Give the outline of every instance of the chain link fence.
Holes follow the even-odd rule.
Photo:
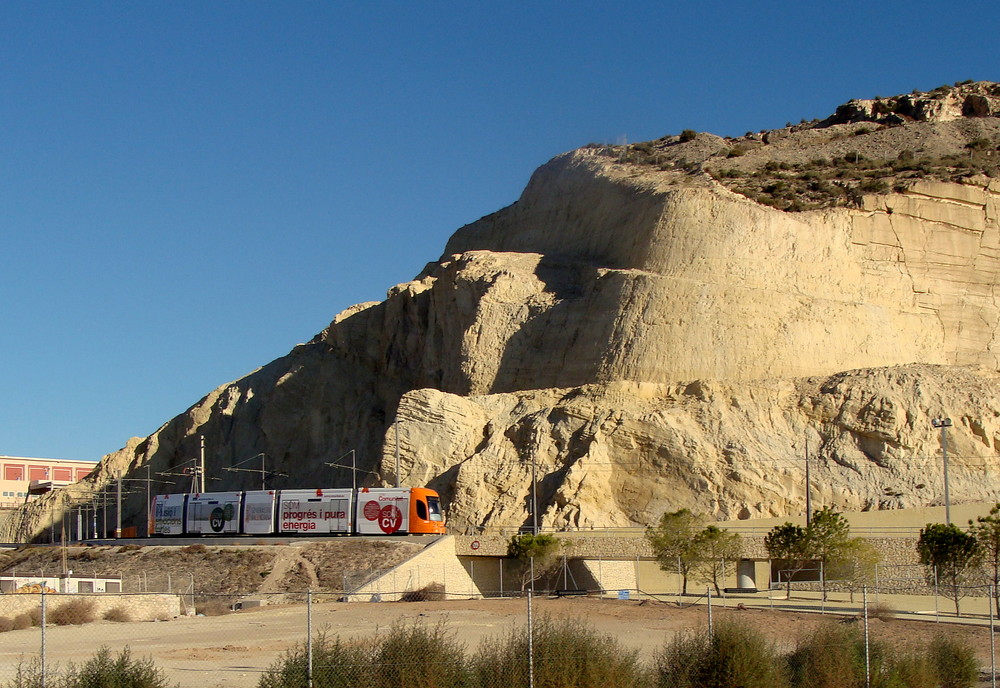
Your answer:
[[[341,591],[260,594],[195,594],[182,588],[170,592],[72,594],[44,592],[0,595],[0,688],[72,688],[89,686],[79,676],[95,662],[108,670],[146,672],[146,682],[113,685],[204,687],[210,686],[404,688],[411,686],[462,686],[466,688],[532,688],[536,686],[658,686],[653,661],[620,644],[619,639],[588,631],[585,618],[561,624],[537,612],[542,594],[479,601],[475,610],[457,603],[447,617],[430,618],[423,605],[347,603]],[[878,605],[915,605],[925,612],[933,606],[938,621],[957,620],[946,590],[937,596],[905,596],[865,586],[854,591],[836,581],[826,581],[826,594],[813,583],[793,582],[790,587],[776,584],[754,594],[716,594],[711,587],[683,597],[649,593],[639,589],[591,592],[603,606],[656,598],[677,603],[664,610],[686,607],[698,610],[692,628],[711,628],[721,611],[752,606],[848,614],[864,620],[888,612]],[[992,589],[978,586],[960,586],[964,617],[993,625]],[[525,613],[488,635],[477,634],[482,605],[515,604]],[[425,591],[397,590],[396,598],[417,601],[432,599]],[[351,580],[369,582],[375,571],[353,573]],[[857,604],[846,602],[849,593],[857,592]],[[565,677],[552,683],[552,672]]]

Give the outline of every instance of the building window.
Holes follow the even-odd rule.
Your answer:
[[[62,481],[73,481],[72,468],[54,468],[52,472],[53,472],[53,480]]]
[[[45,481],[49,479],[49,469],[45,467],[30,466],[28,470],[29,476],[29,480],[34,481]]]
[[[24,465],[6,464],[4,466],[4,480],[12,480],[16,481],[25,479]]]

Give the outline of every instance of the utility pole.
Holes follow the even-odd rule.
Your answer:
[[[122,534],[122,476],[119,471],[117,478],[117,494],[116,517],[116,538],[121,538]]]
[[[395,429],[395,487],[400,488],[400,462],[399,439],[399,419],[398,415],[394,423]]]
[[[151,493],[151,463],[147,461],[146,466],[147,470],[146,485],[146,536],[149,537],[153,534],[151,532],[152,516]]]
[[[200,493],[205,494],[205,440],[204,435],[200,435],[200,486]]]
[[[811,525],[812,512],[811,503],[811,491],[810,470],[808,437],[805,438],[805,472],[806,494],[806,524],[807,530]]]
[[[947,448],[947,428],[952,427],[952,422],[950,418],[937,418],[932,420],[932,426],[941,430],[941,444],[943,461],[944,481],[945,512],[947,525],[951,525],[950,508],[949,478]]]
[[[534,454],[532,454],[532,472],[531,476],[532,502],[532,529],[533,535],[538,536],[537,504],[536,473],[536,460]]]
[[[350,468],[352,471],[352,490],[357,491],[356,476],[357,472],[356,461],[356,451],[353,449],[342,455],[334,462],[326,462],[324,465],[332,467],[343,468]],[[349,455],[351,456],[352,462],[351,466],[347,466],[337,462],[341,459]]]

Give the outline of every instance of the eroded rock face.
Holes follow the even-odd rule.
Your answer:
[[[813,459],[814,504],[853,510],[939,504],[942,492],[935,463],[940,444],[929,418],[950,415],[955,452],[951,491],[954,501],[994,499],[995,442],[999,414],[996,287],[1000,252],[996,184],[986,177],[961,184],[920,181],[899,192],[866,197],[861,207],[783,213],[734,193],[695,168],[636,166],[589,148],[559,156],[536,172],[518,203],[456,231],[442,257],[411,282],[394,286],[382,303],[362,304],[343,312],[315,339],[236,382],[220,387],[152,435],[110,455],[89,481],[27,506],[3,527],[0,539],[27,540],[45,532],[72,500],[83,500],[122,471],[134,479],[155,472],[178,472],[198,455],[199,436],[204,436],[211,489],[256,489],[260,476],[223,470],[261,452],[277,474],[269,487],[350,485],[350,472],[326,465],[354,448],[368,481],[396,481],[394,419],[399,420],[401,483],[432,485],[444,493],[455,528],[517,527],[529,521],[531,467],[537,469],[540,512],[546,527],[645,526],[666,509],[686,507],[721,518],[786,515],[803,511],[806,443]],[[125,522],[144,527],[145,495],[127,497]],[[703,154],[710,157],[719,142],[702,138]]]
[[[886,98],[856,99],[838,107],[835,114],[823,122],[827,125],[862,122],[874,122],[884,124],[902,124],[908,121],[933,122],[944,122],[966,117],[983,117],[994,116],[1000,113],[1000,89],[993,82],[966,82],[952,86],[943,86],[930,92],[919,92]]]
[[[996,447],[1000,439],[1000,379],[995,372],[951,366],[913,365],[847,372],[828,377],[761,381],[749,385],[731,381],[699,381],[686,384],[613,383],[608,385],[464,397],[426,389],[405,394],[400,407],[403,474],[416,482],[429,481],[445,493],[453,527],[469,530],[499,528],[528,522],[534,469],[541,524],[547,528],[601,528],[652,523],[665,511],[685,507],[723,519],[781,516],[801,512],[805,499],[805,460],[810,459],[813,503],[848,511],[901,508],[943,503],[943,475],[939,434],[930,419],[945,415],[955,421],[948,438],[952,501],[1000,500],[1000,485],[987,477],[996,474]],[[389,467],[394,459],[388,450],[382,464]]]

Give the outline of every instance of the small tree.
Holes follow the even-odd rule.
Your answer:
[[[828,561],[826,565],[826,578],[840,580],[846,585],[850,592],[850,602],[854,602],[855,593],[862,588],[874,584],[876,567],[881,559],[879,551],[869,542],[862,538],[849,538]]]
[[[719,584],[719,579],[725,580],[725,563],[737,561],[742,553],[742,539],[738,534],[729,532],[710,524],[695,536],[693,546],[695,553],[695,558],[693,566],[694,572],[698,579],[713,585],[717,595],[721,595]]]
[[[849,540],[849,525],[846,519],[839,513],[828,507],[814,512],[806,531],[811,542],[811,549],[813,558],[820,561],[823,568],[822,584],[824,601],[827,596],[826,580],[829,575],[830,564],[839,559]]]
[[[969,521],[970,527],[969,531],[975,538],[981,550],[982,558],[993,587],[993,593],[996,615],[1000,616],[1000,565],[1000,504],[996,504],[990,511],[988,516],[977,518],[976,522]]]
[[[791,582],[793,577],[809,565],[815,557],[812,541],[807,530],[789,522],[771,529],[765,537],[765,546],[771,559],[779,560],[786,575],[787,596],[791,600]]]
[[[682,580],[682,594],[686,594],[688,578],[692,568],[698,560],[696,538],[701,522],[700,518],[687,509],[683,509],[662,514],[658,526],[647,528],[645,536],[649,542],[662,571],[679,573]]]
[[[955,605],[956,615],[961,616],[959,602],[964,593],[964,585],[978,565],[981,557],[981,551],[974,536],[963,531],[953,524],[939,524],[928,524],[921,530],[917,545],[920,562],[924,565],[929,580],[933,580],[936,574],[938,582],[943,581],[948,588]]]
[[[557,564],[557,555],[560,544],[559,540],[552,535],[527,533],[513,536],[508,544],[508,556],[512,557],[517,561],[522,593],[527,588],[528,584],[546,575],[554,569]]]

